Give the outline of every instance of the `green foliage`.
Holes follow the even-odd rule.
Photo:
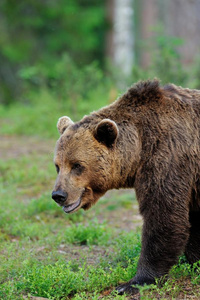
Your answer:
[[[108,104],[110,84],[109,80],[103,78],[103,74],[96,63],[92,63],[81,68],[76,65],[66,53],[60,61],[47,67],[43,66],[28,69],[28,67],[20,71],[20,75],[26,83],[26,90],[24,94],[29,101],[23,104],[15,103],[9,106],[0,105],[0,134],[7,134],[42,135],[46,137],[58,137],[58,133],[56,128],[56,124],[59,117],[64,114],[69,116],[76,121],[84,115],[96,110],[101,106]],[[32,81],[37,81],[36,89]]]
[[[154,36],[150,39],[141,42],[140,49],[144,48],[148,49],[149,54],[150,58],[150,63],[148,67],[143,69],[137,64],[133,67],[132,78],[133,82],[143,79],[156,78],[160,79],[162,84],[175,83],[173,84],[182,85],[183,87],[188,85],[191,74],[194,73],[194,67],[191,65],[188,71],[182,64],[180,53],[178,51],[179,47],[184,44],[184,40],[182,39],[164,34],[162,27],[158,26],[157,28],[154,28]],[[194,87],[190,84],[191,88]]]
[[[76,120],[80,115],[80,113],[88,113],[91,103],[90,99],[94,97],[93,102],[101,96],[105,97],[107,91],[109,86],[108,80],[104,80],[104,76],[102,71],[95,62],[89,64],[82,67],[78,66],[66,52],[57,62],[40,65],[41,66],[21,69],[19,75],[22,79],[26,80],[27,88],[27,95],[31,97],[30,91],[34,91],[34,85],[41,90],[45,89],[47,93],[50,92],[54,99],[55,104],[59,110],[66,109]],[[38,94],[33,95],[34,100]],[[48,98],[46,103],[44,104],[48,105]],[[36,81],[38,85],[35,85]]]
[[[51,1],[52,0],[42,1],[26,1],[22,0],[14,1],[9,1],[5,0],[0,3],[1,18],[0,23],[0,61],[1,65],[0,76],[2,80],[0,91],[0,102],[8,103],[21,96],[23,93],[24,86],[17,74],[18,70],[28,67],[25,75],[34,73],[35,68],[41,65],[47,66],[56,63],[62,54],[67,51],[73,59],[77,61],[79,65],[83,65],[95,59],[102,62],[103,50],[102,44],[104,39],[105,17],[104,7],[105,1],[94,0],[96,1],[88,0],[87,2],[80,0],[71,0],[67,1],[63,0]],[[37,85],[37,80],[33,82]]]
[[[155,49],[152,53],[152,64],[151,68],[154,76],[161,79],[163,84],[172,83],[184,86],[187,84],[188,79],[188,75],[181,62],[181,58],[178,52],[177,48],[185,42],[179,38],[163,35],[158,34],[153,41],[154,45],[155,45]]]
[[[138,27],[135,28],[136,44],[141,43],[140,53],[143,47],[148,48],[151,59],[151,64],[148,69],[142,69],[137,59],[131,76],[124,81],[121,74],[121,70],[117,70],[113,66],[107,67],[105,61],[105,52],[106,34],[109,28],[106,16],[106,0],[74,0],[40,1],[24,0],[12,1],[5,0],[0,2],[1,17],[0,22],[0,76],[1,80],[0,93],[0,103],[9,104],[17,101],[29,106],[33,109],[33,114],[30,114],[30,108],[25,108],[30,121],[26,120],[30,131],[31,123],[38,119],[34,114],[33,104],[37,98],[43,104],[42,94],[49,99],[51,108],[58,112],[63,109],[76,119],[89,111],[91,102],[97,102],[101,98],[106,98],[109,92],[108,85],[117,85],[121,89],[141,79],[156,77],[164,83],[172,82],[180,85],[199,88],[200,84],[199,63],[199,57],[195,63],[186,70],[182,65],[178,50],[184,41],[175,37],[171,37],[163,34],[164,30],[159,26],[155,30],[155,36],[145,44],[139,40]],[[18,129],[19,134],[23,131],[22,125]],[[138,26],[138,14],[134,17]],[[95,108],[99,107],[106,101],[100,102]],[[11,121],[11,133],[14,126]],[[44,130],[37,125],[38,130]],[[8,132],[8,128],[3,130],[3,132]]]
[[[194,64],[194,68],[190,70],[189,69],[188,75],[189,79],[188,77],[188,86],[192,88],[199,89],[200,91],[200,56],[196,58]]]
[[[88,266],[84,265],[75,272],[73,271],[73,267],[71,263],[66,264],[61,261],[59,261],[54,264],[43,265],[39,263],[29,263],[28,261],[23,265],[23,269],[19,271],[17,280],[15,283],[11,280],[2,284],[0,288],[0,297],[5,298],[14,292],[18,291],[18,294],[23,291],[34,296],[46,297],[50,299],[63,299],[69,295],[73,295],[77,293],[84,292],[84,290],[91,291],[94,293],[100,292],[108,286],[116,284],[116,278],[119,278],[120,274],[124,270],[119,266],[113,270],[112,268],[105,270],[99,265],[99,269],[92,266]],[[78,300],[78,295],[74,297]]]

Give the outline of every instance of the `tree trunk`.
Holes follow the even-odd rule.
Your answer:
[[[141,38],[145,43],[145,44],[142,49],[141,62],[142,67],[147,68],[150,63],[150,53],[149,49],[150,45],[150,40],[154,34],[154,29],[158,22],[158,5],[157,0],[141,0],[142,9],[141,10]]]
[[[108,20],[110,24],[110,27],[107,34],[107,50],[106,48],[107,55],[111,60],[112,63],[118,68],[119,68],[122,74],[121,75],[125,77],[130,75],[132,71],[134,60],[134,40],[133,23],[134,17],[133,0],[107,0],[107,14]]]
[[[166,3],[167,12],[164,20],[166,30],[169,35],[180,37],[184,40],[184,44],[180,47],[179,51],[181,55],[183,63],[188,64],[193,63],[195,56],[199,55],[200,43],[200,34],[199,36],[200,28],[200,0],[167,0]]]

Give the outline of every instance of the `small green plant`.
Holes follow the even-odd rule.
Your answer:
[[[83,226],[82,224],[75,225],[77,224],[72,225],[72,226],[67,228],[65,232],[66,240],[68,242],[73,243],[71,244],[88,245],[103,245],[108,243],[111,238],[111,233],[109,229],[105,223],[100,224],[96,221],[98,220],[94,220],[89,222],[87,226]]]
[[[120,236],[117,240],[120,246],[119,249],[119,253],[117,259],[117,261],[119,261],[125,266],[127,266],[127,262],[131,262],[135,267],[136,268],[137,263],[141,249],[141,236],[140,232],[133,232],[135,233],[130,232],[130,233],[120,235]]]

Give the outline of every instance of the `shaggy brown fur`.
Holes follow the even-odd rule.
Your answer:
[[[59,120],[58,126],[61,136],[57,143],[55,154],[55,162],[58,172],[58,176],[53,195],[54,200],[62,206],[65,212],[71,212],[80,208],[89,209],[108,189],[135,188],[141,214],[144,220],[142,238],[142,248],[136,276],[130,282],[118,287],[118,293],[133,292],[135,284],[153,283],[156,278],[168,273],[171,266],[175,264],[180,254],[185,253],[190,263],[200,260],[200,91],[185,89],[172,85],[160,87],[158,80],[153,81],[140,82],[132,87],[114,103],[83,118],[79,123],[73,123],[69,118],[64,117]]]

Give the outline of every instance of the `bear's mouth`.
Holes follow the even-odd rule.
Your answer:
[[[69,213],[72,212],[80,205],[81,201],[81,196],[76,202],[65,206],[63,206],[63,210],[65,213]]]

